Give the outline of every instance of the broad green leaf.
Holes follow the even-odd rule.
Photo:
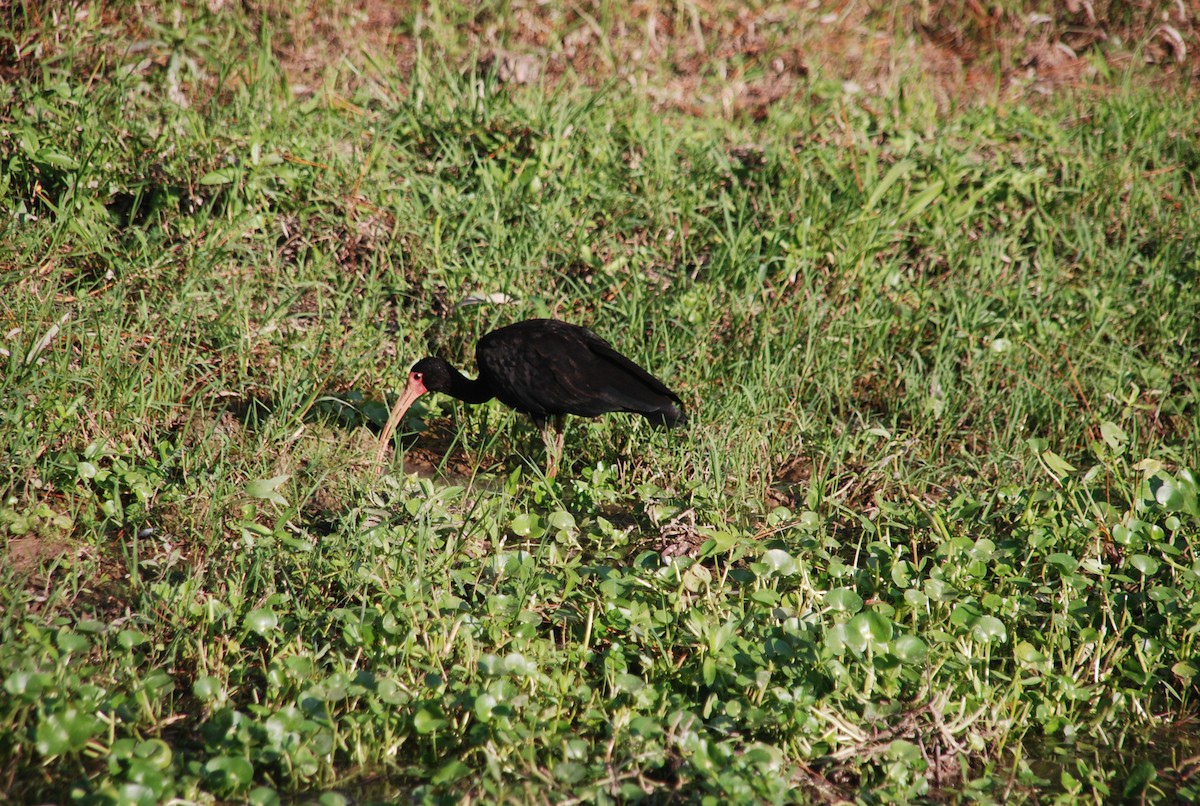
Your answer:
[[[1041,453],[1040,457],[1050,472],[1060,479],[1076,471],[1076,467],[1054,452],[1049,450],[1046,450]]]
[[[1079,568],[1079,561],[1072,555],[1060,552],[1051,554],[1046,558],[1049,563],[1057,568],[1063,573],[1073,573]]]
[[[1128,442],[1128,434],[1118,425],[1109,421],[1101,422],[1100,431],[1102,438],[1107,445],[1115,451],[1122,450]]]
[[[462,778],[471,772],[471,768],[461,761],[456,759],[450,761],[439,768],[432,778],[431,783],[435,785],[440,785],[454,782]]]
[[[71,171],[77,170],[80,167],[78,161],[70,155],[56,149],[47,147],[38,150],[35,156],[35,160],[53,167]]]
[[[1154,763],[1146,760],[1135,765],[1126,779],[1123,790],[1124,798],[1131,800],[1137,800],[1137,796],[1145,792],[1148,786],[1157,779],[1157,771]]]
[[[649,737],[659,735],[663,733],[663,728],[659,720],[646,716],[637,716],[630,721],[629,730],[633,735],[641,737]]]
[[[199,184],[205,186],[211,186],[231,183],[238,176],[238,170],[235,168],[224,168],[209,172],[203,176],[198,180]]]
[[[246,488],[247,495],[257,500],[268,500],[280,506],[288,507],[288,501],[278,492],[278,488],[291,478],[286,474],[267,479],[262,479],[249,482]]]
[[[352,806],[352,802],[349,797],[339,792],[323,792],[316,801],[319,806]]]
[[[1167,473],[1159,473],[1150,479],[1151,487],[1156,501],[1163,507],[1169,511],[1180,511],[1183,507],[1186,496],[1177,481]]]
[[[904,223],[918,216],[939,198],[944,190],[945,184],[943,180],[936,180],[912,197],[905,212],[899,219],[899,223]]]
[[[905,177],[916,167],[916,163],[908,159],[904,159],[895,163],[875,186],[862,209],[866,211],[873,210],[886,193],[896,182]]]
[[[52,684],[53,679],[48,673],[23,670],[12,673],[5,681],[4,688],[13,697],[36,697],[47,687]]]
[[[616,677],[614,682],[616,690],[627,693],[636,693],[644,688],[646,684],[641,678],[631,674],[625,673],[620,673]]]
[[[1179,661],[1171,667],[1171,671],[1180,678],[1185,681],[1191,681],[1200,673],[1200,669],[1195,664],[1184,661]]]
[[[138,743],[134,749],[134,756],[152,765],[159,770],[165,770],[169,768],[173,759],[173,751],[170,745],[160,739],[148,739]]]
[[[116,802],[123,806],[153,806],[164,801],[165,781],[160,773],[153,773],[152,777],[141,771],[136,762],[131,765],[127,774],[131,781],[120,786],[118,790],[118,798]]]

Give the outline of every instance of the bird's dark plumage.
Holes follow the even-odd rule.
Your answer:
[[[588,329],[556,320],[536,319],[522,322],[493,331],[480,339],[476,349],[480,378],[500,401],[541,421],[556,415],[571,414],[593,417],[607,412],[622,411],[641,414],[654,423],[672,426],[686,422],[679,397],[658,380]]]
[[[380,459],[393,429],[405,409],[421,394],[435,390],[472,404],[481,403],[493,397],[520,412],[528,414],[540,425],[568,414],[592,417],[609,412],[630,412],[642,415],[653,424],[671,427],[687,423],[680,398],[665,385],[586,328],[555,320],[536,319],[524,321],[492,331],[480,339],[475,350],[479,377],[470,380],[441,358],[423,358],[411,368],[408,388],[397,404],[381,439]]]

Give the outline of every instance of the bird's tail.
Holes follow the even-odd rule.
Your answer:
[[[681,407],[671,403],[653,411],[639,412],[650,422],[655,426],[672,428],[685,426],[689,420]]]

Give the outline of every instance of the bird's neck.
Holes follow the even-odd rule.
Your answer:
[[[469,404],[479,404],[491,399],[494,395],[489,386],[482,378],[469,379],[456,369],[451,368],[451,388],[448,393],[453,397]]]

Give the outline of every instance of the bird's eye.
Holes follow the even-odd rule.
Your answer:
[[[412,375],[413,378],[419,381],[423,379],[423,374],[419,372],[413,372]]]

